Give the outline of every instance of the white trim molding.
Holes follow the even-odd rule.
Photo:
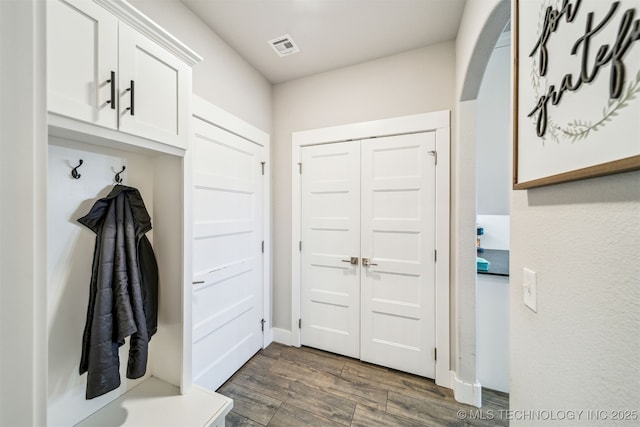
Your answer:
[[[480,408],[482,405],[482,388],[480,382],[470,383],[466,383],[458,378],[455,371],[451,370],[450,373],[450,377],[451,387],[454,393],[454,397],[458,402],[471,405]]]
[[[291,331],[279,328],[271,328],[273,341],[274,342],[279,343],[284,345],[291,346],[292,344],[292,335]]]
[[[138,10],[126,1],[122,0],[93,0],[98,4],[108,10],[120,20],[124,22],[138,31],[179,58],[189,66],[193,66],[203,60],[203,58]]]
[[[341,142],[358,139],[424,132],[436,132],[436,150],[438,154],[438,166],[436,170],[436,243],[437,252],[436,275],[436,300],[435,304],[436,318],[436,341],[437,355],[435,381],[440,386],[451,388],[450,367],[450,198],[450,110],[434,112],[304,131],[292,133],[292,242],[292,299],[290,345],[301,346],[300,330],[297,325],[301,313],[300,300],[300,261],[299,243],[301,239],[301,224],[300,220],[301,200],[301,178],[298,165],[301,160],[301,148],[305,146]],[[274,333],[274,340],[278,342]]]

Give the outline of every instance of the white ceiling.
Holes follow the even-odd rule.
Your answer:
[[[278,83],[387,56],[454,39],[457,33],[465,0],[180,0],[203,20],[214,31],[272,83]],[[267,41],[288,33],[300,48],[300,52],[286,57],[279,58]]]

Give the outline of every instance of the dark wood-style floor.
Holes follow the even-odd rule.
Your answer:
[[[451,390],[436,386],[432,380],[361,362],[357,360],[305,347],[295,348],[274,343],[259,352],[217,391],[235,400],[233,410],[227,417],[226,426],[303,426],[307,427],[360,426],[366,427],[379,426],[495,426],[508,425],[507,420],[500,420],[499,411],[508,409],[508,394],[483,389],[483,410],[455,402]]]

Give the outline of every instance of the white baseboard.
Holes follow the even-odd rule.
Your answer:
[[[273,341],[273,329],[271,328],[266,328],[263,337],[263,348],[265,348],[269,346]]]
[[[458,402],[474,406],[480,408],[482,405],[482,388],[480,383],[466,383],[458,378],[455,371],[450,371],[451,383],[455,398]]]
[[[289,346],[293,345],[292,344],[292,340],[291,331],[286,330],[278,328],[272,328],[272,331],[273,341],[282,344]]]

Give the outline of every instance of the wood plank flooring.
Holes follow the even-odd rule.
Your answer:
[[[357,360],[306,347],[296,348],[274,343],[259,352],[217,391],[234,399],[234,406],[226,421],[226,426],[288,426],[323,427],[356,426],[368,427],[379,426],[399,427],[430,426],[507,426],[509,421],[501,419],[499,411],[508,409],[508,394],[483,389],[483,410],[456,402],[451,390],[436,386],[432,380],[361,362]],[[458,415],[459,411],[463,411],[465,419]]]

